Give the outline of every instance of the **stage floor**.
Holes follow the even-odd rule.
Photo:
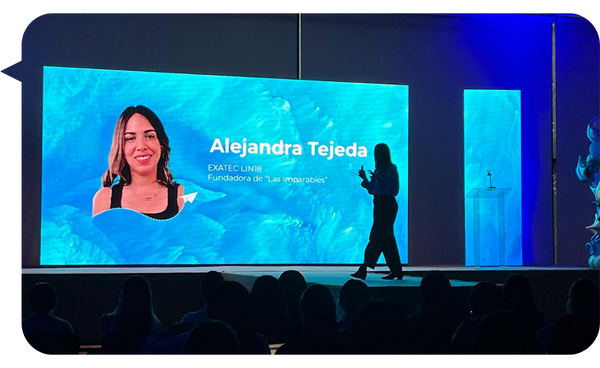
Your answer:
[[[23,269],[22,275],[76,275],[113,274],[201,274],[212,270],[224,273],[226,279],[238,280],[242,278],[249,278],[253,279],[263,275],[268,275],[278,278],[284,271],[292,269],[301,272],[308,283],[319,283],[327,285],[340,287],[351,278],[350,274],[356,271],[357,266],[295,266],[291,265],[283,266],[220,266],[138,267],[51,267]],[[405,276],[403,280],[384,280],[380,279],[388,272],[387,267],[382,266],[368,272],[367,279],[363,281],[370,287],[418,287],[422,279],[422,275],[429,270],[439,270],[446,273],[453,287],[470,287],[474,286],[478,278],[464,276],[475,272],[480,273],[498,273],[506,275],[512,273],[530,272],[585,271],[589,272],[590,268],[540,267],[463,267],[441,266],[417,267],[404,267]]]

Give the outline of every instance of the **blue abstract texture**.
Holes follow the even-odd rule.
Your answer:
[[[465,232],[465,262],[467,266],[477,265],[486,266],[509,265],[522,265],[522,232],[521,137],[521,92],[516,90],[464,90],[464,150]],[[489,194],[479,200],[479,218],[474,214],[473,198],[467,198],[467,194],[474,188],[482,188],[484,193],[489,185],[488,169],[492,173],[492,187],[511,189],[504,195],[504,213],[499,213],[498,198]],[[499,254],[501,238],[504,231],[504,254]],[[474,259],[474,247],[479,243],[479,259]],[[475,221],[479,221],[479,231],[476,230]],[[504,229],[501,228],[504,220]]]
[[[383,141],[389,145],[400,176],[399,210],[395,230],[402,262],[407,262],[408,188],[408,86],[310,81],[50,67],[44,67],[43,112],[41,265],[266,264],[332,264],[361,262],[372,222],[372,198],[361,185],[356,173],[361,166],[374,171],[373,147]],[[113,209],[92,217],[92,198],[101,187],[101,177],[108,167],[108,155],[116,122],[123,109],[133,105],[145,105],[155,112],[161,120],[169,137],[171,149],[170,168],[177,182],[185,186],[185,193],[198,193],[193,203],[187,203],[174,219],[157,221],[129,209]],[[224,143],[226,137],[231,141],[301,144],[302,155],[249,154],[244,157],[233,153],[209,152],[216,138]],[[330,142],[347,147],[355,144],[368,148],[368,157],[312,155],[308,141],[330,146]],[[209,172],[209,164],[255,168],[250,172]],[[252,181],[209,181],[209,174],[249,176]],[[283,182],[283,177],[318,178],[323,182]],[[261,182],[254,181],[255,176],[263,177]]]

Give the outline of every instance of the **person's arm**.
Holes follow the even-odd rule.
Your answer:
[[[110,187],[104,187],[98,191],[95,195],[93,199],[93,207],[92,216],[95,216],[100,213],[109,209],[110,209],[110,203],[111,199],[112,191]]]
[[[184,200],[180,197],[184,195],[184,187],[183,185],[179,185],[178,187],[178,191],[177,195],[178,201],[177,199],[179,211],[183,208],[184,204]]]
[[[362,183],[361,182],[361,186],[365,188],[370,193],[368,194],[373,194],[374,188],[374,182],[372,181],[368,181],[368,179],[364,179]]]
[[[374,186],[374,181],[369,181],[367,178],[366,174],[362,165],[361,164],[361,169],[359,170],[357,174],[363,181],[361,182],[361,186],[367,189],[369,193],[369,194],[373,194]]]

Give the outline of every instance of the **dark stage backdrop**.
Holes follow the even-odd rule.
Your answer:
[[[600,115],[600,56],[598,32],[591,24],[563,17],[556,23],[557,99],[557,129],[556,136],[557,150],[556,165],[557,169],[558,245],[558,264],[574,266],[586,265],[582,261],[590,256],[583,246],[593,234],[584,227],[594,222],[595,206],[591,203],[594,198],[589,186],[580,183],[576,178],[575,172],[578,156],[587,157],[590,143],[586,135],[587,123],[594,117]]]
[[[29,71],[23,82],[23,166],[23,193],[34,193],[23,200],[23,267],[39,266],[41,131],[41,65],[50,65],[296,79],[300,70],[302,79],[397,84],[409,85],[409,265],[464,265],[463,89],[514,89],[522,91],[523,265],[553,265],[552,185],[552,23],[557,20],[558,136],[557,154],[559,193],[558,204],[559,218],[558,259],[560,265],[587,266],[587,257],[583,247],[588,235],[583,228],[591,222],[593,212],[590,189],[578,183],[574,171],[577,155],[587,153],[585,125],[599,111],[598,86],[598,35],[585,19],[527,15],[302,15],[302,61],[298,63],[298,15],[45,15],[32,22],[23,37],[23,59]]]

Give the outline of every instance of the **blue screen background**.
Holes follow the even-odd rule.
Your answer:
[[[464,139],[465,211],[465,266],[474,266],[523,265],[522,211],[521,139],[521,90],[464,90]],[[474,188],[483,189],[483,196],[488,196],[479,200],[480,223],[479,240],[479,259],[474,259],[475,235],[473,199],[466,196]],[[499,213],[498,199],[485,190],[489,185],[488,169],[492,173],[492,187],[508,189],[504,197],[504,226],[498,221]],[[499,254],[500,233],[504,233],[504,254]]]
[[[41,236],[41,265],[230,264],[320,264],[361,263],[372,222],[372,198],[361,185],[356,173],[362,164],[366,170],[374,170],[373,147],[384,141],[390,146],[393,161],[398,167],[400,181],[399,208],[395,231],[402,262],[408,262],[408,86],[141,72],[52,67],[44,67]],[[171,152],[170,168],[177,182],[185,186],[185,194],[198,193],[193,203],[188,202],[177,216],[160,222],[128,209],[112,209],[92,218],[92,199],[101,186],[101,177],[108,167],[108,156],[116,121],[125,108],[132,105],[146,105],[159,116],[170,140]],[[303,155],[240,155],[208,151],[216,138],[237,141],[302,144]],[[263,171],[237,174],[264,177],[262,182],[208,181],[208,164],[252,165],[261,167]],[[332,140],[338,145],[348,146],[354,143],[367,147],[368,157],[335,157],[312,156],[307,141],[317,141],[328,146]],[[315,177],[324,179],[325,183],[295,183],[267,182],[267,177]],[[225,172],[210,172],[215,175],[232,174]]]

